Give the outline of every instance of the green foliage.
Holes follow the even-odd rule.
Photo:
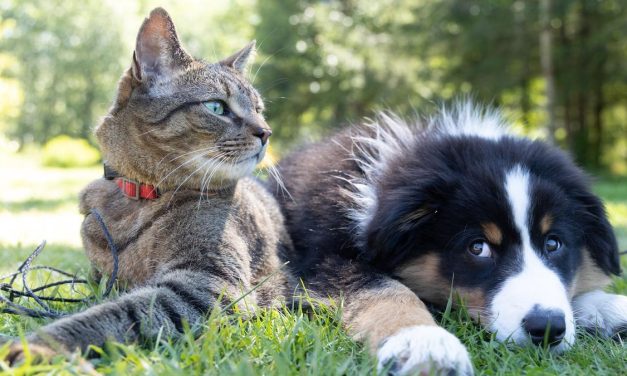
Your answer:
[[[61,167],[65,168],[76,167],[85,167],[92,166],[100,161],[100,154],[98,150],[89,144],[86,140],[73,138],[65,135],[61,135],[53,138],[44,145],[42,153],[42,165],[50,167]]]
[[[393,0],[371,1],[296,1],[286,6],[283,1],[259,1],[258,9],[261,20],[255,31],[260,38],[270,34],[271,42],[261,45],[261,51],[270,58],[259,76],[260,86],[270,101],[268,113],[272,121],[279,125],[277,135],[287,139],[316,136],[329,128],[356,121],[382,108],[391,108],[409,116],[416,107],[421,113],[433,112],[439,103],[457,97],[471,95],[481,102],[499,106],[527,133],[547,136],[545,76],[540,67],[539,35],[541,31],[539,2],[520,1],[454,0],[406,1]],[[618,0],[599,2],[587,0],[550,0],[549,17],[553,48],[550,53],[554,68],[553,74],[557,92],[554,106],[557,143],[573,153],[578,162],[589,168],[611,167],[614,172],[627,172],[627,158],[625,114],[627,94],[627,77],[622,63],[627,57],[622,30],[627,28],[627,6]]]
[[[314,139],[347,123],[354,123],[386,107],[411,118],[415,110],[428,115],[453,98],[472,94],[478,101],[500,106],[525,133],[547,137],[546,73],[541,70],[539,38],[543,30],[540,19],[544,12],[538,2],[517,0],[382,0],[378,1],[250,0],[208,3],[202,0],[176,1],[143,0],[138,2],[37,0],[6,0],[0,3],[0,94],[12,97],[0,106],[0,128],[23,145],[33,142],[40,144],[61,133],[89,139],[92,127],[105,111],[115,91],[116,78],[129,66],[137,29],[150,9],[160,4],[170,11],[183,43],[193,55],[215,62],[242,47],[249,40],[258,39],[259,56],[249,75],[266,99],[268,120],[274,129],[273,144],[284,146],[301,139]],[[554,137],[560,146],[572,152],[577,161],[590,169],[606,168],[615,173],[627,174],[627,73],[623,62],[627,60],[624,32],[627,28],[627,5],[621,0],[548,0],[549,32],[553,42],[549,55],[553,63],[555,128]]]
[[[120,60],[122,47],[119,29],[112,27],[113,12],[102,1],[22,0],[2,2],[2,23],[4,31],[0,44],[0,52],[14,57],[19,63],[11,65],[2,75],[18,79],[25,95],[17,121],[9,130],[9,134],[17,138],[21,144],[31,141],[42,143],[59,134],[67,134],[88,139],[96,119],[104,113],[111,99],[114,86],[123,69]]]

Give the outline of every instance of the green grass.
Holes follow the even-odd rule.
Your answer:
[[[108,374],[144,374],[167,375],[176,374],[297,375],[325,375],[370,374],[375,372],[376,362],[361,345],[352,341],[343,331],[338,320],[340,308],[330,307],[311,312],[288,310],[260,311],[253,318],[237,314],[226,316],[214,312],[203,324],[200,337],[196,338],[189,334],[176,341],[163,339],[149,343],[126,345],[112,345],[92,362],[97,371]],[[101,174],[99,168],[76,169],[72,170],[41,168],[34,158],[0,154],[0,173],[3,177],[0,212],[0,274],[13,272],[42,239],[48,239],[48,244],[36,263],[56,266],[86,277],[88,270],[88,263],[81,248],[79,232],[81,217],[77,210],[77,194],[84,185]],[[539,348],[523,348],[509,347],[495,341],[491,335],[469,320],[464,311],[453,311],[436,316],[442,325],[460,337],[470,351],[476,371],[481,374],[498,375],[526,373],[530,375],[561,374],[624,374],[627,367],[627,345],[611,340],[603,340],[581,332],[573,349],[565,354],[557,356]],[[606,201],[611,221],[616,227],[621,249],[627,249],[627,179],[605,179],[596,182],[595,189]],[[85,371],[77,360],[58,358],[52,364],[38,365],[27,362],[12,370],[0,361],[0,370],[16,374],[26,374],[38,372],[58,374],[79,374]],[[39,327],[45,320],[2,315],[0,319],[0,334],[19,335]],[[612,290],[627,294],[627,277],[615,279]],[[35,286],[49,279],[49,275],[41,274],[30,279]],[[79,310],[82,306],[66,304],[57,307],[70,311]],[[89,295],[94,290],[102,290],[102,286],[92,286],[81,290]],[[7,351],[0,346],[0,358]],[[67,296],[71,291],[65,290],[62,295]],[[624,256],[622,265],[627,266]]]

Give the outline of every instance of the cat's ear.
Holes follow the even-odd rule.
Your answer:
[[[134,78],[139,81],[145,83],[161,77],[167,77],[189,65],[192,59],[181,47],[176,33],[174,24],[169,15],[164,9],[159,7],[152,10],[149,16],[142,25],[137,36],[136,47],[134,52],[132,70]]]
[[[242,74],[245,70],[246,66],[252,61],[256,52],[256,41],[254,40],[249,42],[245,47],[229,57],[221,61],[220,60],[220,64],[231,67],[237,70]]]

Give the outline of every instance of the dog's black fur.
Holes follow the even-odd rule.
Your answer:
[[[493,330],[504,332],[525,326],[525,332],[516,334],[515,343],[526,343],[534,338],[534,329],[525,325],[528,315],[556,311],[559,323],[570,322],[567,329],[555,335],[556,341],[574,342],[573,312],[570,301],[575,295],[601,289],[610,281],[609,276],[621,273],[616,239],[601,201],[592,193],[588,178],[564,152],[545,143],[509,135],[488,112],[463,104],[450,114],[444,114],[427,125],[410,125],[385,114],[369,125],[354,126],[320,142],[309,145],[283,159],[278,168],[288,195],[273,181],[294,245],[294,253],[289,255],[290,269],[316,297],[345,298],[344,323],[360,338],[369,336],[374,346],[386,343],[401,328],[435,325],[417,301],[410,304],[411,294],[436,306],[445,306],[453,290],[473,306],[476,318],[497,317],[501,314],[492,304],[497,293],[507,324],[494,324]],[[533,282],[534,267],[544,274],[561,302],[557,310],[545,299],[549,310],[537,311],[532,293],[524,293],[528,307],[512,313],[502,301],[519,297],[521,282],[513,282],[524,269]],[[380,351],[379,357],[401,352],[405,338]],[[525,202],[525,225],[516,219],[514,200]],[[468,251],[478,242],[480,246],[489,247],[489,257],[480,257]],[[519,188],[504,185],[507,179],[514,179]],[[404,296],[391,304],[385,296]],[[361,312],[369,309],[377,312],[359,316]],[[380,300],[385,307],[373,309]],[[508,340],[508,333],[502,334],[501,340]],[[533,290],[542,291],[542,282]],[[557,251],[551,245],[559,244]]]
[[[354,149],[352,136],[364,131],[357,127],[342,132],[326,140],[310,145],[282,160],[278,168],[291,197],[274,189],[283,208],[296,251],[290,261],[293,271],[305,281],[319,273],[317,268],[325,259],[341,257],[393,276],[395,268],[428,252],[437,251],[443,258],[441,274],[450,278],[455,273],[456,284],[489,289],[503,279],[502,273],[516,272],[516,254],[504,250],[497,268],[492,264],[474,262],[464,251],[468,243],[481,235],[481,221],[496,220],[508,234],[505,238],[517,242],[512,219],[505,215],[508,211],[502,185],[505,172],[517,165],[527,166],[533,175],[534,218],[540,218],[549,210],[559,219],[553,231],[558,232],[569,249],[565,249],[550,262],[567,283],[571,281],[580,261],[579,251],[586,247],[599,267],[608,274],[621,274],[616,240],[602,203],[591,191],[588,178],[564,152],[543,142],[511,137],[506,137],[497,142],[476,137],[421,137],[409,154],[391,162],[376,187],[378,203],[376,212],[361,239],[356,239],[353,230],[356,225],[343,209],[353,204],[343,191],[351,188],[350,180],[356,177],[363,179],[363,172],[349,151]],[[424,209],[429,211],[415,222],[400,221],[409,214]]]

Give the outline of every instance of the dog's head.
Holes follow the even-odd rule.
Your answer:
[[[368,156],[379,162],[377,175],[370,178],[378,184],[371,188],[370,216],[363,216],[364,258],[395,275],[423,299],[436,304],[445,304],[451,295],[461,298],[470,313],[489,329],[496,332],[499,340],[511,340],[517,344],[550,343],[556,351],[562,350],[574,342],[574,320],[570,300],[577,293],[600,287],[607,283],[609,275],[620,273],[616,240],[600,200],[591,193],[585,176],[564,153],[545,143],[509,136],[495,128],[488,133],[481,123],[494,123],[490,118],[475,116],[472,126],[455,122],[469,122],[460,109],[458,115],[444,120],[401,143],[399,152],[376,154],[376,142],[371,143]],[[382,143],[389,134],[377,136]],[[389,123],[385,127],[399,126]]]

